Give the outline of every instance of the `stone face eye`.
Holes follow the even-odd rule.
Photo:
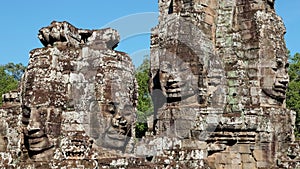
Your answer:
[[[272,67],[272,70],[276,72],[278,69],[278,67]]]
[[[280,60],[278,61],[277,62],[277,67],[279,68],[283,67],[283,64],[281,60]]]
[[[117,112],[117,107],[116,107],[118,104],[119,103],[111,102],[107,105],[107,111],[112,114],[118,113]]]
[[[108,105],[107,110],[108,108],[108,110],[111,114],[115,114],[115,110],[114,105]]]

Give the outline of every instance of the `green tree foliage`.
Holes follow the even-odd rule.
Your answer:
[[[149,93],[148,86],[149,76],[150,66],[150,62],[148,58],[144,57],[143,63],[138,67],[136,71],[136,75],[135,75],[139,86],[138,91],[139,96],[138,101],[138,105],[137,109],[138,109],[137,115],[136,134],[136,138],[140,138],[145,135],[145,133],[147,130],[147,117],[149,117],[153,112],[153,107],[151,97]]]
[[[12,90],[14,90],[18,88],[18,84],[24,71],[25,71],[26,67],[21,64],[22,63],[17,64],[11,63],[9,63],[5,65],[0,65],[0,107],[2,104],[2,95]]]
[[[290,59],[290,64],[288,72],[289,74],[290,81],[287,92],[287,99],[286,103],[288,108],[294,110],[296,113],[297,114],[296,119],[296,124],[300,124],[300,54],[298,53],[297,53],[292,57]],[[299,138],[300,131],[298,126],[298,129],[296,129],[296,134]]]
[[[13,76],[16,80],[20,81],[22,76],[25,71],[26,67],[21,63],[17,64],[11,63],[9,63],[4,66],[5,70],[9,75]]]

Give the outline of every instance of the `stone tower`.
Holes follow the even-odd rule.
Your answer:
[[[249,1],[237,0],[214,0],[210,1],[204,0],[159,0],[159,25],[153,29],[151,40],[151,80],[150,85],[155,109],[153,126],[151,126],[153,137],[172,138],[174,143],[168,145],[178,145],[181,150],[188,148],[199,152],[199,156],[194,158],[207,162],[211,168],[263,168],[284,167],[281,157],[288,160],[286,151],[290,143],[294,141],[294,125],[295,113],[285,108],[285,95],[288,83],[287,64],[288,55],[284,39],[285,28],[281,18],[275,14],[274,1],[258,0]],[[166,150],[176,149],[171,146],[162,148],[161,154]],[[191,140],[196,143],[192,144]]]
[[[1,110],[1,130],[0,155],[1,167],[37,168],[68,167],[74,166],[88,168],[95,168],[99,167],[97,159],[101,158],[122,157],[124,153],[133,153],[133,146],[134,128],[137,97],[137,85],[134,74],[134,69],[131,59],[127,54],[114,50],[120,40],[118,32],[110,28],[98,30],[79,29],[67,22],[58,22],[54,21],[50,25],[39,30],[38,36],[44,47],[31,51],[29,64],[20,84],[19,91],[4,95],[4,105]]]

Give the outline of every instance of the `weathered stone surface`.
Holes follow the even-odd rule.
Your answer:
[[[160,12],[159,25],[153,29],[151,40],[151,82],[150,86],[155,107],[153,128],[151,127],[155,136],[164,136],[173,137],[183,140],[199,140],[207,142],[207,147],[198,147],[208,155],[203,157],[211,168],[275,168],[283,156],[287,157],[286,150],[294,140],[294,112],[285,109],[285,95],[288,82],[287,65],[287,51],[284,39],[285,28],[281,19],[274,11],[274,1],[244,1],[240,0],[226,1],[217,0],[209,1],[196,0],[182,1],[171,0],[167,1],[159,1]],[[163,147],[168,151],[169,147]]]
[[[0,150],[3,154],[1,166],[11,167],[15,165],[22,168],[26,166],[34,168],[51,168],[51,166],[66,167],[74,165],[77,160],[89,159],[95,162],[78,164],[84,168],[97,167],[96,159],[103,158],[111,158],[122,157],[124,153],[132,153],[133,149],[134,126],[137,97],[137,86],[134,74],[134,69],[131,59],[127,54],[113,50],[118,43],[120,38],[118,33],[114,29],[90,30],[78,29],[66,22],[52,22],[51,25],[40,30],[39,37],[45,48],[31,50],[29,64],[20,84],[20,92],[4,94],[4,106],[1,111],[0,143]],[[17,152],[19,157],[14,156]],[[61,163],[66,160],[65,164]]]
[[[121,39],[114,29],[91,30],[79,29],[66,22],[52,22],[50,26],[40,29],[38,37],[45,47],[31,51],[29,65],[20,84],[19,90],[4,95],[4,105],[0,110],[0,167],[5,168],[200,168],[208,169],[233,168],[245,169],[262,168],[300,168],[299,143],[294,139],[295,113],[285,108],[285,94],[288,82],[287,67],[287,51],[284,40],[285,28],[281,19],[274,11],[274,1],[268,0],[225,0],[159,0],[159,25],[152,29],[151,44],[151,59],[150,89],[154,105],[154,115],[149,118],[148,135],[141,139],[134,139],[135,117],[137,94],[137,89],[132,62],[127,54],[113,50]]]
[[[62,22],[53,21],[50,26],[45,27],[39,30],[38,38],[39,38],[41,42],[45,47],[50,46],[59,45],[59,44],[76,47],[79,47],[79,45],[88,45],[97,46],[99,47],[111,49],[115,47],[119,42],[120,38],[116,31],[112,29],[102,30],[91,30],[79,29],[75,27],[66,21]]]

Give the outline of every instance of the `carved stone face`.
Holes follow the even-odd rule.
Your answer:
[[[158,73],[159,77],[159,82],[163,95],[167,98],[167,102],[176,102],[183,101],[194,96],[192,100],[189,100],[190,104],[198,102],[199,86],[201,83],[199,80],[202,73],[203,66],[193,52],[189,50],[189,48],[181,44],[173,49],[172,47],[166,50],[165,55],[160,56],[159,71]],[[177,51],[172,51],[175,49]]]
[[[135,114],[135,100],[134,96],[136,91],[135,86],[135,82],[132,70],[130,66],[126,61],[126,57],[118,54],[119,59],[125,59],[121,62],[115,58],[103,58],[107,60],[107,66],[102,66],[99,71],[102,72],[101,77],[96,76],[96,95],[97,105],[99,106],[99,110],[95,109],[96,110],[92,118],[95,117],[98,119],[93,122],[92,130],[93,136],[92,136],[95,140],[97,145],[105,148],[114,150],[125,151],[128,142],[131,138],[133,134],[132,132],[132,128],[136,119]]]
[[[103,114],[107,120],[105,125],[105,129],[101,139],[103,139],[103,143],[102,144],[105,148],[109,148],[123,150],[127,144],[129,140],[132,135],[131,126],[132,128],[133,119],[135,118],[133,113],[134,111],[132,105],[128,105],[123,106],[118,103],[110,102],[110,103],[103,105],[102,106]]]
[[[262,89],[264,93],[272,98],[277,100],[282,101],[286,98],[286,94],[287,86],[289,81],[288,70],[287,71],[288,66],[287,59],[285,58],[273,58],[275,59],[269,61],[270,65],[262,68],[262,77],[261,81]]]
[[[40,155],[35,158],[50,156],[52,153],[50,149],[54,148],[57,144],[56,142],[60,134],[60,117],[61,113],[57,110],[52,108],[33,108],[23,107],[22,112],[22,122],[24,126],[23,128],[25,137],[24,139],[25,145],[29,151],[29,156],[33,156]]]
[[[180,101],[184,99],[192,96],[196,94],[197,89],[197,85],[192,83],[198,80],[197,77],[192,74],[191,74],[189,66],[185,63],[184,62],[179,65],[171,65],[171,63],[167,61],[163,61],[162,63],[161,61],[161,68],[159,74],[162,89],[163,93],[168,99],[171,102],[176,101]]]
[[[205,102],[200,95],[200,87],[203,87],[203,65],[197,56],[193,51],[183,44],[179,44],[164,50],[164,53],[159,56],[159,67],[158,71],[154,77],[152,77],[153,89],[152,96],[154,107],[155,115],[158,120],[155,127],[156,131],[160,134],[182,138],[189,138],[191,129],[193,125],[196,116],[194,108]],[[164,97],[166,99],[160,99]]]
[[[53,62],[49,59],[45,59],[44,57],[52,58],[51,52],[53,48],[34,50],[31,54],[31,56],[36,59],[28,64],[30,68],[26,70],[21,83],[21,88],[23,92],[21,95],[22,99],[22,127],[24,138],[24,145],[26,149],[24,149],[24,154],[28,154],[28,156],[36,161],[40,161],[42,160],[47,161],[52,159],[54,150],[57,148],[60,140],[61,130],[62,109],[64,109],[68,99],[67,94],[67,84],[63,82],[64,78],[57,76],[58,70],[64,70],[59,68],[50,66]],[[55,74],[51,80],[46,78],[51,74],[51,72]],[[39,64],[44,65],[44,69],[40,69]]]

